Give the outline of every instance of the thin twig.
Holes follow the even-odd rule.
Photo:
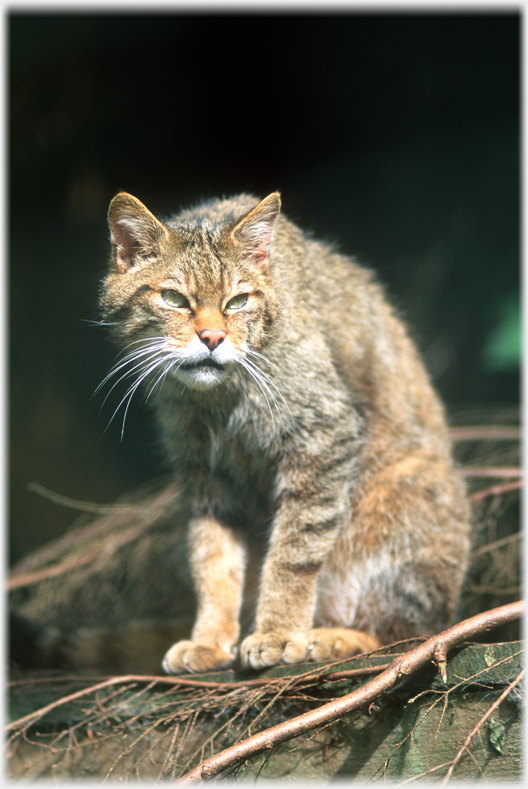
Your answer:
[[[522,679],[526,670],[523,669],[516,678],[508,686],[488,709],[468,735],[464,743],[455,756],[442,782],[446,784],[452,775],[456,765],[460,760],[464,753],[468,748],[471,742],[481,727],[502,702]]]
[[[498,496],[511,491],[521,489],[523,486],[523,481],[519,480],[514,482],[495,485],[485,489],[477,491],[469,495],[469,498],[474,501],[479,501],[489,496]]]
[[[397,784],[400,786],[413,782],[433,773],[438,771],[448,766],[451,762],[447,761],[442,763],[428,769],[418,774],[412,776],[407,779],[400,782]]]
[[[133,523],[138,536],[154,526],[159,517],[165,515],[174,507],[178,497],[177,491],[174,485],[165,485],[162,489],[136,503],[128,505],[115,505],[110,507],[107,513],[98,512],[101,517],[95,519],[88,525],[80,526],[68,532],[58,539],[34,552],[15,567],[10,574],[11,579],[22,573],[41,570],[42,565],[50,561],[56,561],[58,556],[61,552],[85,546],[92,540],[116,531]],[[57,501],[61,498],[60,494],[51,493]],[[40,487],[39,483],[33,483]]]
[[[288,683],[304,683],[319,680],[331,681],[346,678],[353,678],[381,672],[390,664],[386,663],[378,666],[365,667],[326,674],[322,673],[329,668],[326,665],[316,670],[311,670],[294,678],[290,677],[251,679],[234,682],[219,682],[193,679],[185,677],[173,676],[128,675],[109,678],[69,695],[63,697],[7,725],[6,731],[16,730],[32,723],[52,710],[83,696],[116,684],[125,684],[129,682],[148,682],[202,688],[209,688],[231,690],[243,688],[266,686],[270,688],[274,686]],[[10,683],[11,685],[22,684],[27,685],[28,680]],[[336,663],[345,662],[341,660]]]
[[[489,425],[491,426],[482,425],[484,426],[468,426],[454,427],[449,430],[451,440],[456,441],[489,440],[518,440],[522,437],[520,428],[513,426]]]
[[[88,694],[113,685],[129,681],[132,679],[130,676],[113,678],[76,692],[63,697],[45,706],[34,712],[24,716],[16,721],[10,723],[5,727],[6,731],[10,731],[22,728],[32,723],[54,709]]]
[[[456,645],[478,633],[483,633],[520,617],[523,610],[523,602],[519,601],[472,617],[439,634],[428,639],[417,647],[403,656],[398,656],[385,671],[355,691],[320,707],[256,734],[238,743],[203,761],[196,767],[180,778],[182,783],[189,783],[211,778],[227,768],[231,767],[261,751],[270,749],[277,745],[335,720],[357,708],[373,701],[385,692],[432,660],[435,649],[443,648],[446,653]]]
[[[138,505],[121,505],[117,504],[111,505],[101,505],[74,499],[47,489],[46,487],[37,482],[32,482],[27,485],[27,489],[53,502],[72,509],[100,514],[111,514],[132,512],[138,510]]]
[[[67,560],[61,563],[32,572],[16,574],[6,579],[6,589],[10,591],[39,582],[47,578],[54,577],[94,561],[101,556],[101,551],[99,549],[73,559]]]
[[[469,590],[473,593],[497,595],[517,595],[520,590],[520,584],[508,587],[504,587],[478,584],[472,584],[469,586]]]
[[[446,711],[449,696],[466,687],[471,683],[475,684],[480,675],[506,663],[510,663],[512,659],[522,654],[522,649],[517,652],[496,662],[467,677],[461,678],[459,682],[446,690],[438,691],[432,691],[430,687],[420,692],[415,696],[407,700],[407,705],[413,704],[422,696],[428,695],[432,692],[438,696],[427,709],[421,717],[413,726],[410,732],[397,745],[393,750],[383,765],[370,777],[372,781],[382,768],[385,772],[390,760],[396,751],[403,746],[406,741],[413,736],[413,732],[421,725],[427,715],[441,703],[443,707],[433,740],[433,745],[435,743],[440,731],[442,721]],[[448,761],[416,776],[410,778],[402,783],[406,783],[422,776],[430,772],[449,766],[452,761]]]
[[[176,676],[127,675],[120,678],[125,681],[154,681],[162,683],[177,685],[181,684],[193,687],[201,687],[224,688],[228,690],[246,687],[256,687],[266,685],[272,686],[290,679],[290,677],[264,678],[233,681],[210,681],[193,679],[188,677]],[[352,658],[344,658],[334,663],[326,664],[315,670],[312,669],[295,677],[296,681],[305,683],[314,680],[334,681],[342,679],[359,677],[383,671],[391,664],[387,663],[328,673],[322,673],[333,666],[348,662]],[[119,679],[119,677],[85,676],[73,675],[67,676],[62,674],[42,677],[26,677],[20,680],[12,680],[8,683],[8,687],[25,686],[36,683],[65,682],[105,682],[109,680]],[[367,655],[361,655],[362,659]]]
[[[41,569],[25,573],[19,569],[12,572],[6,582],[6,587],[8,591],[30,585],[50,577],[56,576],[98,560],[96,567],[97,571],[118,549],[144,535],[146,524],[128,526],[104,545],[95,550]]]
[[[498,478],[521,477],[523,476],[523,469],[513,466],[486,466],[482,467],[472,466],[467,466],[460,469],[463,476],[470,477],[494,477]]]
[[[475,550],[473,554],[475,557],[494,550],[521,539],[523,536],[523,532],[517,532],[513,534],[482,546]]]
[[[6,731],[16,730],[28,725],[39,719],[52,710],[79,698],[104,688],[110,687],[117,684],[121,684],[153,681],[173,685],[190,685],[194,687],[231,687],[231,683],[222,683],[183,679],[178,677],[153,676],[137,675],[124,675],[126,676],[113,677],[63,697],[17,720],[10,723],[6,726]]]

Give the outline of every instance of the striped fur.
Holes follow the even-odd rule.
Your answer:
[[[462,484],[452,464],[443,411],[413,344],[371,273],[326,245],[311,240],[281,214],[278,192],[261,201],[246,195],[206,203],[164,222],[159,221],[136,198],[121,192],[111,203],[109,214],[113,259],[101,292],[102,319],[124,352],[105,383],[131,380],[120,407],[126,413],[130,399],[140,387],[154,408],[160,435],[183,493],[188,518],[190,564],[199,604],[191,637],[170,647],[163,664],[167,672],[210,670],[230,665],[237,655],[245,666],[259,668],[282,662],[328,659],[370,649],[391,640],[430,633],[448,624],[454,617],[468,558],[469,542],[468,509]],[[261,545],[263,558],[253,631],[240,642],[239,622],[248,550]]]

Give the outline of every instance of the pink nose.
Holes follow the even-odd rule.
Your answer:
[[[219,329],[206,329],[199,333],[199,337],[203,341],[211,352],[224,340],[226,336],[226,331]]]

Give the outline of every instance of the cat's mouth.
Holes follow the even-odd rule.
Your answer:
[[[188,361],[180,364],[175,372],[176,377],[187,386],[194,389],[206,389],[217,385],[225,378],[226,374],[225,366],[217,361],[210,358],[206,358],[198,361]]]
[[[179,365],[179,369],[182,370],[192,371],[207,370],[212,368],[220,371],[224,371],[224,365],[221,364],[212,359],[205,359],[200,361],[183,363]]]
[[[201,358],[188,358],[180,363],[174,370],[174,376],[188,387],[195,389],[206,389],[216,386],[226,379],[231,360],[227,361],[223,363],[214,358],[205,356]]]

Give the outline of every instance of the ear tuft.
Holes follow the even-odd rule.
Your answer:
[[[275,222],[281,207],[280,192],[274,192],[264,199],[254,208],[237,222],[231,233],[233,239],[243,246],[245,256],[250,259],[258,265],[263,265],[266,261],[269,253]]]
[[[164,226],[138,199],[127,193],[121,192],[113,198],[110,204],[108,214],[108,221],[112,246],[112,262],[119,273],[125,273],[134,265],[154,252],[160,241],[167,232]]]

